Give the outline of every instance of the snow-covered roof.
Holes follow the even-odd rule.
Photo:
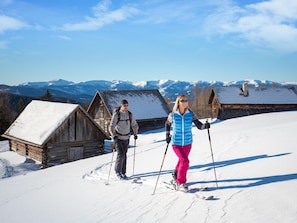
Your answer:
[[[69,115],[77,109],[79,105],[75,104],[64,103],[54,102],[48,102],[44,101],[32,100],[23,111],[19,116],[12,124],[4,134],[4,135],[9,136],[39,145],[43,145],[52,133],[66,120]]]
[[[121,100],[126,99],[129,104],[129,109],[133,114],[135,118],[139,120],[144,119],[149,119],[167,117],[169,112],[169,108],[164,99],[158,90],[124,90],[120,91],[98,91],[104,101],[110,112],[112,112],[114,108],[120,106]]]
[[[296,93],[292,90],[287,88],[263,88],[265,89],[257,88],[248,88],[248,96],[244,96],[240,88],[234,87],[222,87],[214,89],[218,99],[221,104],[297,104],[297,97]]]

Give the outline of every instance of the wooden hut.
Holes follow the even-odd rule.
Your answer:
[[[212,108],[212,118],[217,118],[223,120],[238,117],[256,114],[271,112],[286,111],[297,110],[297,95],[295,89],[291,89],[283,87],[254,87],[249,88],[248,84],[244,83],[241,88],[235,87],[225,87],[213,88],[210,95],[209,102]]]
[[[121,100],[126,99],[129,103],[129,110],[131,111],[138,123],[140,132],[164,127],[167,117],[170,112],[169,107],[162,96],[158,90],[122,90],[120,91],[97,91],[90,104],[87,110],[88,114],[106,131],[108,132],[108,129],[114,108],[119,107]]]
[[[105,132],[87,113],[80,105],[73,104],[33,100],[23,111],[2,136],[10,140],[10,149],[40,162],[46,167],[99,155],[104,153],[104,139],[111,139]]]

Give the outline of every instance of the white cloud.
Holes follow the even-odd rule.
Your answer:
[[[70,37],[63,35],[58,35],[57,38],[68,41],[72,40],[71,39]]]
[[[109,0],[104,0],[106,1],[102,1],[92,8],[93,13],[93,17],[86,16],[85,21],[77,23],[72,23],[64,24],[62,28],[63,30],[70,31],[93,30],[97,30],[104,26],[104,25],[111,24],[115,22],[118,22],[123,21],[132,16],[138,13],[138,10],[135,8],[127,6],[124,6],[119,9],[113,11],[109,11],[109,7],[111,3]]]
[[[213,13],[207,17],[205,25],[208,34],[220,34],[224,36],[230,34],[234,35],[237,39],[248,41],[248,42],[270,48],[287,51],[297,51],[297,29],[296,25],[297,19],[297,1],[289,0],[274,0],[253,4],[242,7],[231,5],[220,7]]]
[[[110,5],[111,5],[111,1],[109,0],[104,0],[100,2],[97,5],[92,8],[92,10],[95,16],[98,17],[102,15],[103,13],[107,12]]]
[[[21,29],[27,27],[27,24],[19,20],[12,17],[7,16],[3,15],[0,15],[0,33],[4,32],[8,30],[16,30]]]
[[[203,7],[207,7],[208,3],[203,2],[199,1],[187,1],[187,5],[182,1],[174,1],[172,0],[168,1],[158,0],[156,1],[150,1],[143,4],[139,3],[139,7],[141,10],[142,17],[137,20],[138,23],[144,23],[157,24],[175,22],[177,21],[178,23],[185,24],[193,23],[201,18],[201,14]]]
[[[261,13],[265,14],[269,14],[274,17],[277,16],[281,18],[288,19],[297,19],[297,1],[293,0],[270,0],[272,1],[267,1],[255,4],[248,6],[248,8],[252,8],[256,10]]]

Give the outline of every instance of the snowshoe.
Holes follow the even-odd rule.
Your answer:
[[[124,180],[128,180],[129,178],[125,175],[127,174],[123,174],[121,176],[123,181]]]
[[[128,180],[129,179],[125,174],[117,173],[116,174],[117,178],[120,180]]]
[[[181,184],[179,185],[178,186],[178,190],[186,193],[187,191],[188,193],[189,189],[187,185],[185,184]]]
[[[174,170],[174,172],[172,174],[173,179],[176,181],[177,177],[177,170]]]
[[[175,190],[184,192],[188,192],[189,190],[188,186],[185,184],[179,184],[175,181],[177,180],[172,179],[170,182]]]

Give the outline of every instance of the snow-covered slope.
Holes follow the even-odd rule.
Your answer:
[[[9,170],[13,177],[5,177],[4,173],[0,182],[0,203],[1,223],[8,223],[37,222],[50,223],[69,222],[73,223],[116,222],[128,223],[135,222],[205,222],[209,223],[228,222],[262,222],[289,223],[297,221],[297,204],[295,200],[297,184],[297,146],[295,139],[297,128],[297,112],[282,112],[257,115],[227,120],[213,123],[210,130],[212,147],[213,151],[219,188],[217,190],[209,141],[207,131],[193,128],[194,140],[193,146],[190,156],[190,168],[188,174],[188,183],[193,189],[208,185],[209,191],[199,193],[207,195],[211,194],[215,196],[215,200],[207,201],[199,199],[193,194],[186,194],[166,189],[159,184],[154,195],[152,195],[166,147],[164,130],[140,134],[136,144],[135,174],[143,179],[143,184],[133,184],[129,182],[119,182],[114,179],[114,173],[112,165],[112,174],[109,185],[105,185],[111,162],[112,154],[107,154],[58,166],[36,171],[28,171],[33,166],[26,166],[26,159],[12,152],[6,151],[1,142],[0,165],[2,174]],[[171,172],[178,160],[169,146],[159,181],[169,181],[171,177]],[[128,153],[128,175],[132,173],[133,166],[134,140],[131,140],[131,148]]]

